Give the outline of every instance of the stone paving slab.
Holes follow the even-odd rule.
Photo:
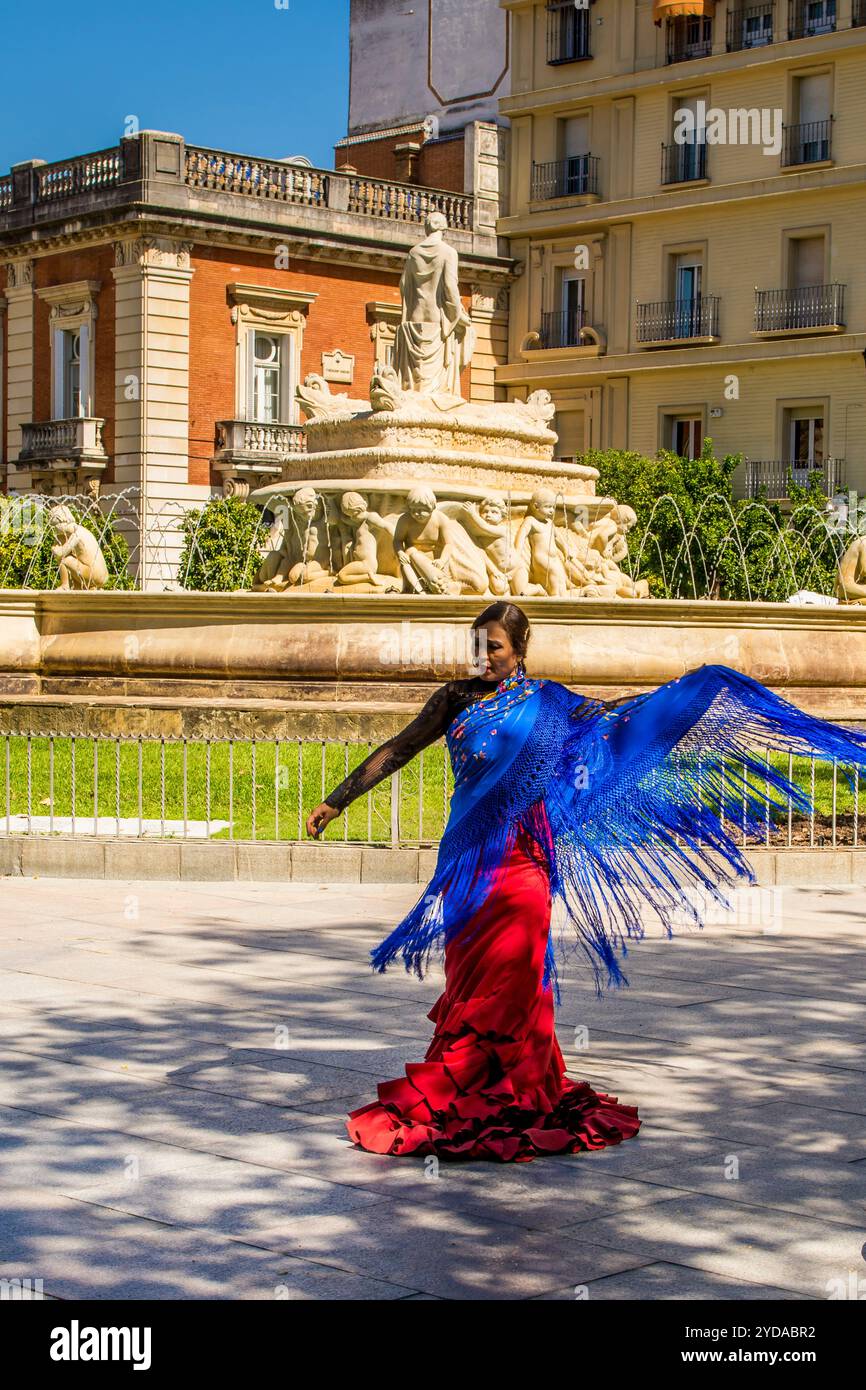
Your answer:
[[[443,1163],[368,1154],[349,1143],[344,1117],[425,1051],[433,1027],[425,1015],[443,987],[439,968],[421,983],[398,967],[381,976],[369,970],[368,953],[417,897],[417,885],[39,880],[6,878],[0,947],[0,1277],[42,1277],[47,1297],[60,1298],[539,1299],[810,1299],[827,1297],[827,1281],[862,1269],[866,1231],[866,889],[783,888],[778,934],[739,923],[632,945],[627,963],[631,987],[598,999],[573,960],[564,972],[558,1031],[569,1074],[640,1108],[643,1126],[637,1139],[599,1152],[540,1159],[531,1164]]]
[[[232,1300],[300,1299],[305,1300],[396,1300],[411,1296],[416,1290],[398,1285],[392,1278],[373,1279],[319,1263],[282,1256],[220,1235],[141,1219],[110,1208],[28,1188],[5,1190],[0,1215],[0,1277],[21,1277],[22,1270],[43,1278],[45,1295],[59,1299]]]
[[[598,1246],[608,1245],[619,1253],[629,1251],[649,1262],[659,1259],[735,1278],[748,1274],[752,1281],[784,1287],[816,1299],[826,1299],[833,1280],[847,1280],[850,1269],[862,1273],[864,1225],[831,1224],[818,1218],[788,1212],[783,1217],[777,1208],[746,1205],[718,1197],[698,1194],[625,1210],[612,1217],[589,1220],[560,1232]]]

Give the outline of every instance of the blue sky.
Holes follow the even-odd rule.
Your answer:
[[[3,8],[3,48],[7,58],[0,87],[0,174],[19,161],[38,157],[50,162],[116,145],[128,117],[136,117],[139,127],[179,132],[191,143],[271,157],[305,154],[316,166],[333,167],[333,143],[346,134],[348,114],[348,0],[113,0],[33,0]]]

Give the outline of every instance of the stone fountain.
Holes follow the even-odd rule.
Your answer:
[[[635,519],[632,510],[595,493],[597,469],[555,459],[554,406],[548,391],[536,391],[524,402],[469,403],[459,393],[460,373],[471,360],[474,330],[459,297],[456,251],[444,241],[445,217],[435,212],[426,220],[426,237],[409,252],[401,281],[402,321],[396,333],[394,365],[379,367],[370,382],[369,401],[333,394],[321,376],[308,376],[297,394],[306,415],[307,453],[292,458],[292,479],[258,489],[250,498],[274,515],[270,551],[252,586],[256,592],[472,595],[478,597],[647,597],[646,583],[634,583],[619,565],[627,556],[626,532]]]
[[[393,365],[376,369],[366,400],[332,394],[322,378],[308,376],[298,393],[307,417],[308,454],[291,456],[291,478],[250,494],[272,519],[270,546],[250,592],[126,592],[102,589],[100,559],[63,516],[56,518],[62,591],[0,590],[0,700],[18,729],[38,724],[45,706],[58,729],[125,725],[222,737],[264,730],[279,736],[379,740],[394,732],[441,681],[470,673],[469,624],[490,598],[512,595],[532,622],[531,669],[605,699],[649,688],[705,662],[723,662],[756,677],[815,714],[840,720],[866,718],[866,543],[859,537],[840,564],[840,602],[834,607],[647,597],[647,585],[626,573],[631,508],[596,492],[597,470],[555,459],[554,406],[546,391],[515,402],[468,403],[460,394],[460,375],[472,357],[473,331],[458,292],[456,252],[443,240],[443,220],[434,214],[408,258],[401,283],[402,312]]]

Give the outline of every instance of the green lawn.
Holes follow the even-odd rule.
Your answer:
[[[213,837],[269,841],[303,840],[305,815],[370,751],[371,745],[308,744],[236,741],[231,750],[227,741],[210,745],[209,772],[207,744],[189,742],[186,746],[186,790],[182,742],[102,740],[98,752],[98,812],[99,816],[183,821],[185,805],[188,821],[232,821],[232,828],[213,831]],[[437,842],[445,825],[451,780],[444,743],[438,743],[400,771],[399,824],[401,840]],[[0,740],[0,828],[6,813],[7,758],[10,814],[49,815],[51,774],[48,738],[33,737],[30,744],[30,789],[28,798],[27,740],[23,735]],[[362,796],[327,829],[326,840],[390,842],[392,834],[390,777],[374,789],[369,802]],[[94,819],[94,739],[75,739],[75,818]],[[58,735],[53,744],[54,815],[72,815],[72,739]],[[830,818],[833,802],[833,766],[815,763],[815,805],[818,818]],[[836,779],[836,811],[839,818],[854,813],[854,796],[840,767]],[[810,760],[793,759],[793,780],[810,791]],[[787,775],[788,756],[774,753],[772,763]],[[787,828],[787,811],[773,814],[782,831]],[[141,798],[138,793],[139,755],[141,759]],[[763,779],[755,782],[763,792]]]
[[[76,738],[74,817],[94,819],[94,784],[98,787],[98,816],[183,821],[185,806],[187,820],[232,821],[232,828],[213,832],[213,837],[287,841],[306,838],[303,823],[308,813],[371,751],[372,745],[310,744],[237,741],[212,743],[208,768],[207,744],[187,743],[185,780],[183,743],[146,740],[111,741]],[[423,751],[423,789],[420,759],[400,771],[400,827],[403,839],[438,840],[447,818],[445,745],[441,744]],[[30,742],[30,790],[28,799],[27,738],[15,736],[0,741],[0,826],[6,814],[6,763],[8,746],[9,813],[48,816],[51,802],[50,739],[34,736]],[[367,798],[361,797],[326,830],[325,840],[391,840],[391,778],[384,779]],[[54,738],[53,779],[55,816],[72,816],[72,739],[60,736]],[[98,741],[98,764],[95,778],[94,745]],[[141,796],[139,801],[139,749],[141,761]]]

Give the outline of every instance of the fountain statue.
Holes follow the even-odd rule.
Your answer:
[[[329,592],[383,594],[648,598],[646,581],[633,581],[623,567],[629,554],[625,535],[637,518],[631,509],[595,494],[597,469],[555,458],[554,405],[549,392],[537,389],[524,401],[469,402],[461,394],[461,373],[471,364],[476,333],[459,294],[457,252],[445,241],[446,219],[436,211],[426,218],[424,239],[408,252],[400,283],[402,318],[395,338],[393,362],[376,364],[367,401],[334,393],[321,375],[309,374],[296,393],[306,417],[307,454],[292,454],[284,479],[258,489],[249,496],[274,516],[269,549],[253,581],[253,591],[292,594]]]
[[[857,537],[848,547],[839,562],[834,593],[841,603],[866,605],[866,535]]]
[[[108,581],[108,568],[98,541],[91,531],[78,521],[67,505],[56,505],[48,509],[48,521],[59,540],[50,549],[58,565],[59,575],[58,590],[104,589]]]
[[[460,400],[460,374],[471,361],[475,343],[475,332],[469,315],[463,306],[459,289],[457,252],[443,240],[448,221],[441,212],[432,212],[425,220],[425,239],[413,247],[407,257],[401,279],[402,321],[397,329],[394,350],[396,371],[404,388],[425,396],[442,393]]]

